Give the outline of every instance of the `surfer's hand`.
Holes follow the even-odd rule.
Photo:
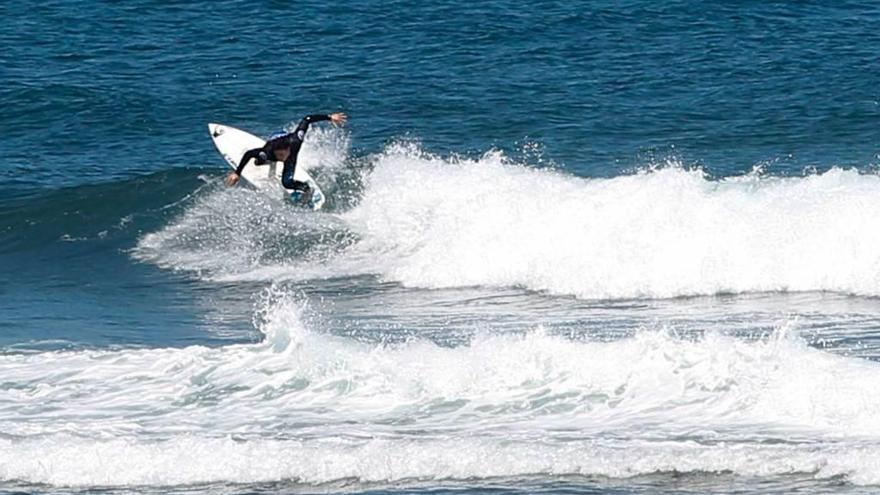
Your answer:
[[[240,178],[240,177],[237,173],[233,172],[234,173],[231,173],[226,177],[225,184],[230,187],[236,185]]]
[[[336,126],[340,126],[344,124],[347,120],[347,115],[341,112],[337,112],[329,115],[332,123]]]

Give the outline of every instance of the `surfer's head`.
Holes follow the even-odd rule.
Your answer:
[[[269,142],[270,147],[277,160],[281,161],[285,161],[289,157],[290,153],[290,147],[291,143],[289,137],[285,136],[274,139]]]
[[[274,150],[274,155],[278,161],[286,161],[290,154],[290,147],[281,147]]]

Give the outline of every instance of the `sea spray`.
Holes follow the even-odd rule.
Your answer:
[[[374,158],[358,203],[348,211],[310,216],[259,197],[255,191],[216,191],[207,193],[174,221],[141,239],[134,255],[171,268],[197,271],[200,276],[217,280],[302,280],[370,274],[411,287],[444,288],[468,286],[515,287],[588,299],[655,298],[772,291],[825,291],[880,296],[880,176],[841,169],[801,177],[743,176],[710,181],[702,172],[673,165],[612,178],[589,179],[512,163],[498,151],[477,159],[445,158],[429,154],[412,144],[396,144]]]

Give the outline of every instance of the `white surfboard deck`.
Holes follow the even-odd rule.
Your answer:
[[[251,149],[260,148],[265,144],[265,140],[245,131],[232,127],[214,123],[208,124],[210,134],[217,149],[231,167],[236,170],[243,154]],[[241,177],[258,189],[269,194],[276,194],[284,190],[287,197],[294,191],[284,188],[281,184],[281,178],[283,163],[279,162],[274,162],[264,165],[255,165],[252,160],[243,170]],[[320,209],[324,203],[326,197],[301,163],[295,168],[294,180],[306,182],[313,188],[314,192],[311,202],[307,206],[314,210]]]

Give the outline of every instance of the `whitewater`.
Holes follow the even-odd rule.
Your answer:
[[[758,169],[741,176],[713,179],[701,170],[672,161],[611,178],[581,178],[553,169],[537,169],[513,161],[494,151],[475,159],[435,157],[412,143],[392,145],[370,159],[351,204],[314,215],[298,215],[278,203],[245,192],[211,189],[169,226],[140,240],[134,255],[169,268],[192,271],[217,281],[267,281],[371,275],[416,288],[513,287],[586,299],[664,298],[735,293],[825,291],[871,296],[880,293],[880,175],[836,167],[824,172],[785,177],[766,175]],[[327,163],[337,163],[339,148],[337,144],[325,151]]]
[[[864,392],[880,387],[880,368],[874,362],[827,353],[806,345],[789,324],[760,339],[746,341],[711,332],[697,339],[680,338],[665,329],[644,329],[633,337],[607,342],[563,338],[536,328],[519,335],[482,335],[464,345],[449,347],[418,339],[392,345],[361,343],[304,327],[301,319],[302,303],[288,293],[266,294],[259,324],[265,340],[257,344],[169,349],[68,351],[0,356],[0,431],[0,477],[62,486],[187,485],[223,482],[246,483],[277,481],[317,484],[354,480],[384,484],[404,481],[518,477],[540,474],[628,477],[659,472],[729,472],[748,476],[799,475],[821,479],[840,477],[857,484],[879,484],[880,398]]]
[[[219,177],[200,175],[202,185],[175,204],[177,211],[125,253],[134,261],[174,271],[213,287],[249,294],[254,334],[243,343],[168,347],[8,352],[0,355],[0,480],[68,488],[165,487],[274,483],[305,487],[384,486],[503,480],[510,483],[549,476],[623,480],[674,473],[725,473],[746,478],[812,480],[872,486],[880,483],[880,398],[867,392],[880,388],[876,346],[853,342],[873,335],[871,298],[878,294],[880,179],[874,173],[838,168],[793,176],[772,176],[760,171],[720,179],[673,161],[611,178],[586,178],[518,162],[495,150],[474,158],[432,155],[413,142],[393,144],[352,166],[345,133],[319,131],[304,151],[332,193],[325,212],[303,212],[248,188],[224,188]]]
[[[880,99],[877,88],[880,12],[871,2],[466,2],[267,2],[174,3],[10,0],[2,3],[0,109],[0,495],[345,493],[362,495],[637,494],[869,494],[880,488]],[[328,197],[321,212],[301,211],[280,197],[222,183],[228,170],[205,126],[216,121],[263,136],[294,127],[305,114],[347,113],[347,126],[311,125],[298,158]]]

